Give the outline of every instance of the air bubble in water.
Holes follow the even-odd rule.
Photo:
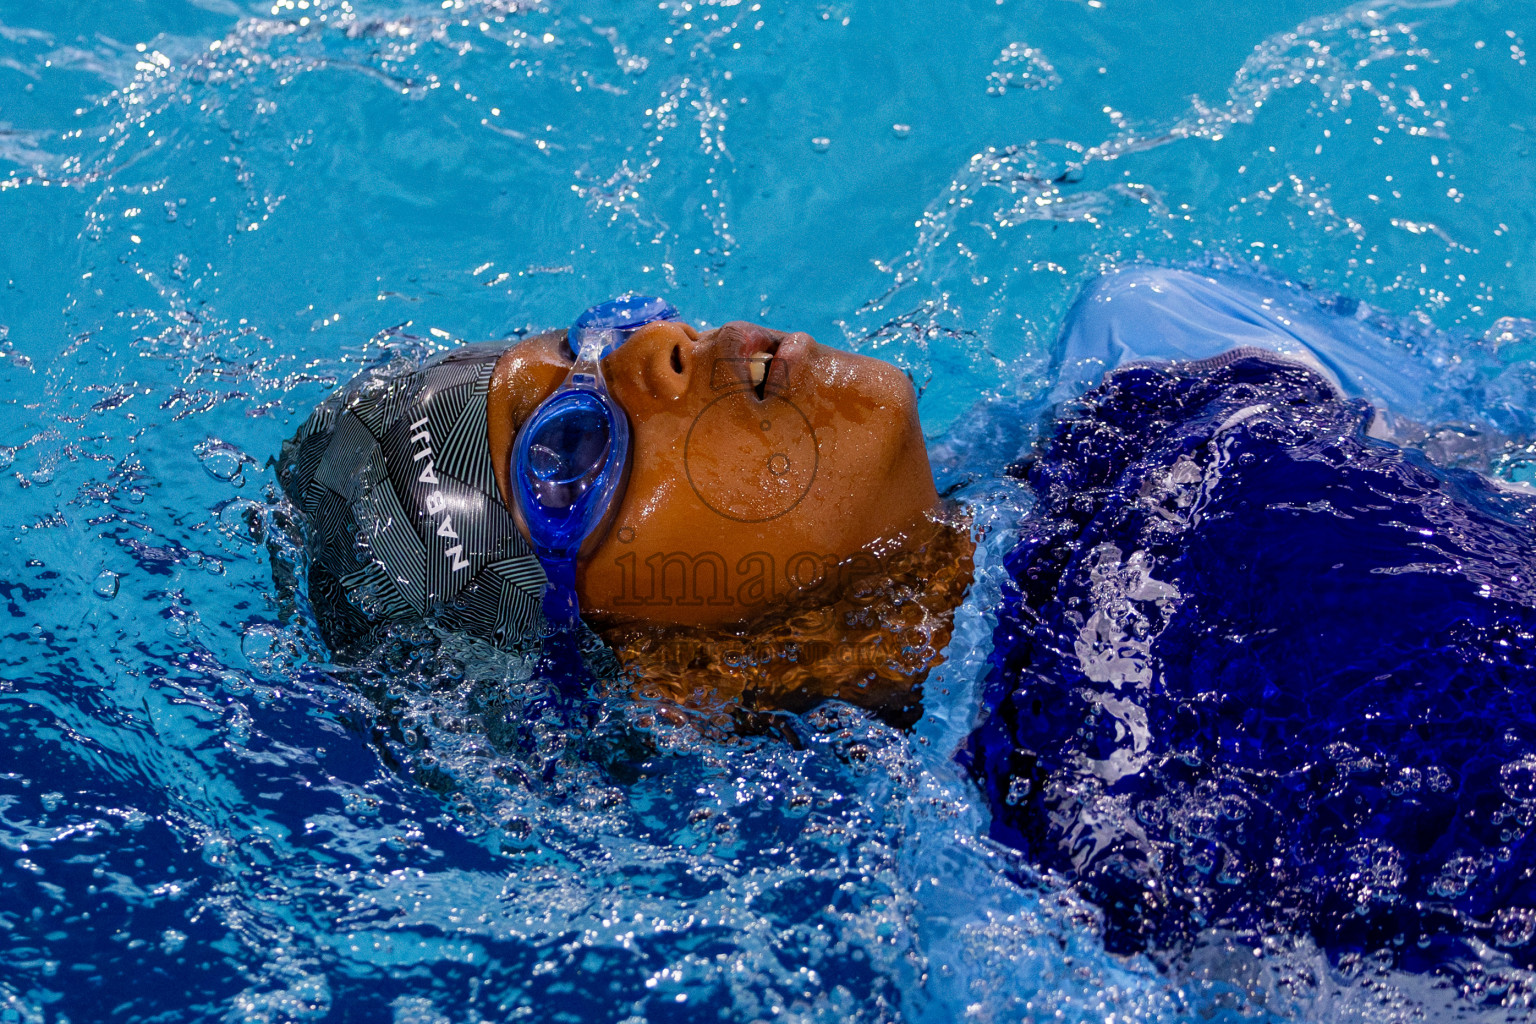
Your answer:
[[[910,125],[902,123],[892,124],[892,132],[895,137],[899,139],[906,139],[910,134],[912,129]]]
[[[988,76],[988,93],[999,96],[1009,88],[1024,89],[1054,89],[1062,80],[1052,65],[1039,50],[1020,43],[1011,43],[1001,51],[993,65],[998,69]]]
[[[255,542],[262,541],[264,534],[261,506],[254,501],[243,499],[234,499],[214,508],[218,519],[218,527],[223,534],[233,539]]]
[[[1497,911],[1493,916],[1494,939],[1496,944],[1503,947],[1517,947],[1527,945],[1536,935],[1536,911],[1522,907],[1509,907]]]
[[[830,148],[831,142],[829,138],[822,136],[812,137],[810,141],[812,148],[817,152],[825,152]]]
[[[246,464],[255,465],[255,460],[237,447],[214,437],[210,437],[194,447],[194,451],[206,471],[214,478],[223,481],[234,482],[238,485],[243,483],[243,470]]]
[[[246,628],[242,636],[241,648],[251,667],[259,677],[267,679],[290,678],[304,658],[303,645],[287,629],[268,623],[255,623]]]
[[[95,594],[102,599],[111,600],[115,598],[119,591],[119,582],[122,575],[109,570],[103,570],[96,579],[93,589]]]
[[[234,670],[225,670],[218,673],[218,678],[229,693],[237,696],[250,693],[253,687],[249,677],[244,673]]]
[[[1499,783],[1501,788],[1510,799],[1523,803],[1536,802],[1536,756],[1528,755],[1518,760],[1501,766]]]

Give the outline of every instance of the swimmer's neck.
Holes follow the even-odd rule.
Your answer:
[[[966,521],[955,515],[928,520],[894,543],[860,573],[841,576],[835,585],[800,594],[793,600],[733,626],[686,626],[596,622],[597,631],[617,654],[637,694],[724,716],[776,711],[801,712],[832,698],[872,710],[895,725],[908,726],[921,716],[921,686],[929,671],[941,662],[952,631],[954,613],[971,581],[974,548]]]

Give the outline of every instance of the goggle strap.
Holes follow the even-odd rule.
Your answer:
[[[541,558],[547,581],[543,596],[543,610],[547,633],[533,674],[534,678],[551,684],[567,707],[563,710],[568,711],[585,702],[589,688],[595,681],[580,651],[580,626],[578,602],[575,586],[575,559]]]
[[[542,606],[547,629],[553,632],[575,629],[579,622],[579,610],[576,589],[576,563],[574,558],[541,557],[540,561],[546,575],[546,585],[543,593]]]

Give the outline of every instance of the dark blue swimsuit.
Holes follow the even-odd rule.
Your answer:
[[[1330,950],[1389,948],[1407,965],[1438,962],[1470,936],[1536,962],[1536,500],[1366,435],[1375,410],[1314,369],[1254,348],[1202,360],[1123,367],[1064,411],[1025,474],[1038,499],[1006,564],[1015,583],[1001,606],[982,722],[960,754],[993,806],[992,836],[1075,879],[1105,911],[1108,943],[1116,950],[1181,945],[1206,928],[1311,933]],[[1157,318],[1141,318],[1139,328],[1156,334]]]

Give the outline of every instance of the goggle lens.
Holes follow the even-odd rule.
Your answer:
[[[543,506],[559,508],[569,507],[587,488],[606,462],[611,441],[607,416],[598,399],[590,393],[572,392],[540,422],[530,440],[529,462]]]

